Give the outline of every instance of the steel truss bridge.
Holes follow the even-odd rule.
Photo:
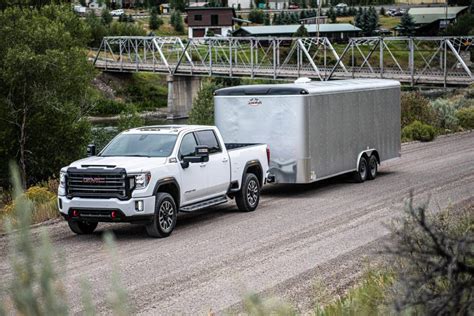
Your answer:
[[[300,77],[307,77],[319,80],[358,78],[382,78],[393,79],[413,85],[420,84],[468,85],[474,82],[469,59],[472,52],[474,36],[454,37],[373,37],[351,38],[347,44],[332,44],[328,38],[255,38],[237,37],[223,38],[215,37],[184,40],[178,37],[124,37],[105,37],[98,50],[91,52],[94,65],[101,70],[113,72],[135,72],[142,71],[153,72],[176,76],[207,76],[240,77],[275,79],[292,79]]]

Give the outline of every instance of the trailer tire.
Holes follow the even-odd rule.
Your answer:
[[[368,162],[368,166],[367,179],[369,180],[373,180],[376,178],[378,171],[378,161],[375,155],[371,155]]]
[[[360,159],[358,169],[354,174],[354,180],[359,183],[361,183],[367,180],[368,172],[368,164],[367,159],[363,156],[361,156]]]
[[[152,222],[146,225],[146,229],[147,233],[150,237],[160,238],[164,238],[169,236],[175,228],[177,220],[177,209],[176,204],[172,196],[168,193],[162,192],[158,192],[156,196],[155,209],[155,213]]]
[[[75,221],[68,221],[68,224],[71,230],[75,233],[79,235],[92,234],[96,228],[97,228],[98,224],[97,222]]]
[[[259,181],[256,175],[252,173],[247,173],[244,178],[240,191],[236,194],[235,198],[237,206],[240,211],[249,212],[254,211],[257,207],[259,203],[260,195],[260,186]]]

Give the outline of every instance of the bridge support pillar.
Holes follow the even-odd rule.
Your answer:
[[[167,75],[168,89],[168,119],[175,119],[184,118],[188,117],[189,111],[191,110],[194,98],[196,97],[198,93],[201,88],[202,78],[195,76],[179,76]]]

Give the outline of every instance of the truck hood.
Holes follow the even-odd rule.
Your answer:
[[[73,162],[68,167],[84,168],[89,167],[106,167],[115,168],[113,167],[121,168],[125,168],[128,173],[132,172],[136,172],[149,171],[146,166],[153,166],[155,167],[166,163],[167,158],[163,157],[125,157],[121,156],[107,157],[93,156]]]

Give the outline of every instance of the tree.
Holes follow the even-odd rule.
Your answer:
[[[180,33],[184,32],[184,27],[183,20],[181,16],[181,12],[176,10],[172,12],[170,18],[170,24],[172,25],[176,32]]]
[[[267,13],[269,12],[265,13],[264,18],[264,25],[270,25],[271,23],[271,21],[269,13]]]
[[[461,16],[460,16],[454,24],[450,24],[446,30],[446,35],[451,36],[460,36],[464,35],[469,34],[474,31],[474,15],[472,14],[465,14]]]
[[[258,9],[254,9],[250,11],[248,18],[251,22],[259,24],[263,24],[264,20],[264,13],[262,10]]]
[[[176,11],[184,12],[186,7],[186,3],[185,0],[171,0],[170,3],[171,10],[172,9]]]
[[[193,106],[189,114],[189,124],[210,125],[214,125],[214,105],[213,101],[214,95],[214,91],[222,87],[212,81],[207,81],[209,82],[204,83],[193,103]]]
[[[404,36],[412,36],[414,33],[415,28],[415,24],[413,19],[411,15],[407,11],[401,18],[400,24],[399,26],[400,34]]]
[[[309,37],[309,34],[304,24],[301,24],[297,30],[293,35],[293,37]]]
[[[364,9],[363,11],[362,7],[359,7],[355,16],[354,20],[355,26],[360,28],[363,29],[363,26],[362,26],[364,23],[363,19]]]
[[[369,9],[367,10],[366,21],[365,35],[369,36],[373,35],[375,30],[377,30],[378,26],[378,15],[374,7],[369,7]]]
[[[104,9],[102,12],[101,17],[102,23],[105,25],[109,25],[113,20],[113,18],[108,9]]]
[[[336,14],[336,13],[333,7],[331,6],[328,11],[327,14],[327,15],[329,18],[331,22],[331,23],[335,23],[337,19]]]
[[[380,15],[383,16],[386,14],[386,11],[384,7],[381,7],[380,11]]]
[[[94,72],[92,65],[87,61],[85,47],[89,39],[89,27],[77,17],[68,6],[46,6],[38,9],[23,9],[11,7],[0,13],[0,145],[0,161],[5,162],[12,160],[17,161],[21,170],[23,185],[30,184],[58,174],[60,168],[85,154],[85,148],[90,136],[90,126],[84,116],[88,109],[90,85]],[[6,162],[0,165],[0,178],[7,178]]]
[[[163,23],[162,19],[159,18],[157,14],[156,10],[152,10],[149,21],[149,28],[152,30],[158,30],[161,26]]]

